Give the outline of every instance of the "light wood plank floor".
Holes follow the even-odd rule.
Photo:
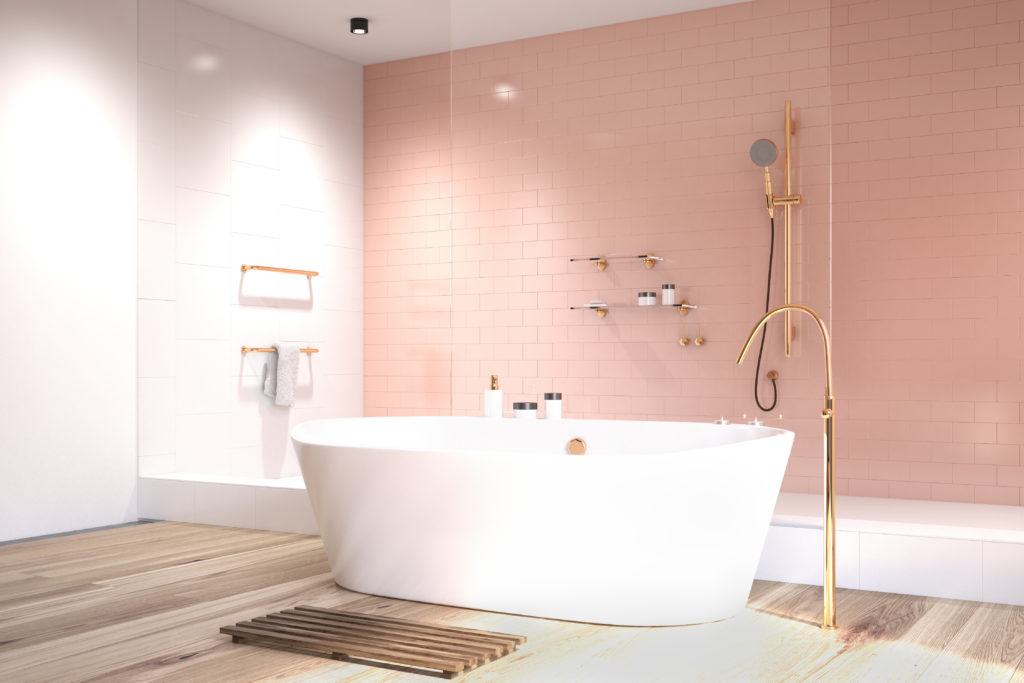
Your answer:
[[[838,591],[839,632],[818,630],[821,588],[756,581],[746,611],[731,620],[698,626],[659,628],[608,627],[482,612],[360,595],[333,584],[320,540],[310,536],[163,522],[0,546],[0,681],[248,681],[431,680],[423,675],[335,661],[299,653],[235,644],[218,627],[300,604],[335,607],[527,635],[525,648],[458,679],[467,681],[914,680],[991,680],[1024,682],[1024,607],[845,590]]]

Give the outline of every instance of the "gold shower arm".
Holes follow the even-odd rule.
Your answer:
[[[751,331],[737,359],[737,364],[741,364],[759,329],[771,318],[780,313],[792,310],[800,310],[809,315],[815,320],[822,335],[824,346],[824,356],[826,368],[826,388],[825,392],[827,397],[832,397],[832,374],[830,338],[824,321],[820,315],[810,307],[798,304],[789,304],[780,306],[763,315]]]
[[[801,311],[811,316],[817,324],[823,339],[826,374],[826,387],[824,403],[821,415],[824,420],[825,451],[824,474],[824,521],[823,525],[824,547],[823,604],[822,628],[828,630],[836,629],[836,606],[835,599],[836,577],[835,571],[836,563],[835,482],[834,435],[835,408],[832,393],[832,374],[830,338],[824,321],[820,315],[810,307],[797,304],[786,304],[778,307],[764,314],[751,331],[737,359],[737,365],[742,362],[758,331],[770,318],[782,312]]]

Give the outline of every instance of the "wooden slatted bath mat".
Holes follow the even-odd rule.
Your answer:
[[[527,640],[522,636],[433,624],[391,617],[333,610],[309,606],[300,606],[221,628],[219,632],[232,636],[232,641],[310,651],[342,660],[363,660],[370,664],[378,662],[439,672],[448,679],[508,654]]]

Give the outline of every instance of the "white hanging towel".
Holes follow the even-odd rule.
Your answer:
[[[264,394],[269,397],[274,398],[276,405],[290,407],[294,406],[294,399],[295,387],[297,383],[300,354],[299,345],[292,343],[279,343],[271,345],[278,351],[274,354],[270,354],[265,366],[264,381]]]

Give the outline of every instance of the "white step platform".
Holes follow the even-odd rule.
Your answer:
[[[278,479],[233,477],[221,475],[172,473],[139,477],[139,518],[196,523],[309,534],[319,534],[302,476]]]
[[[837,585],[848,588],[1024,605],[1024,507],[853,497],[837,498]],[[139,481],[139,517],[312,534],[318,533],[302,478],[262,479],[176,473],[142,477]],[[819,495],[781,493],[755,578],[766,580],[821,585],[823,572],[822,499]]]
[[[1024,507],[840,496],[837,500],[836,580],[840,587],[918,595],[1024,605]],[[823,572],[822,501],[821,495],[782,493],[779,497],[756,577],[765,580],[821,585]]]

